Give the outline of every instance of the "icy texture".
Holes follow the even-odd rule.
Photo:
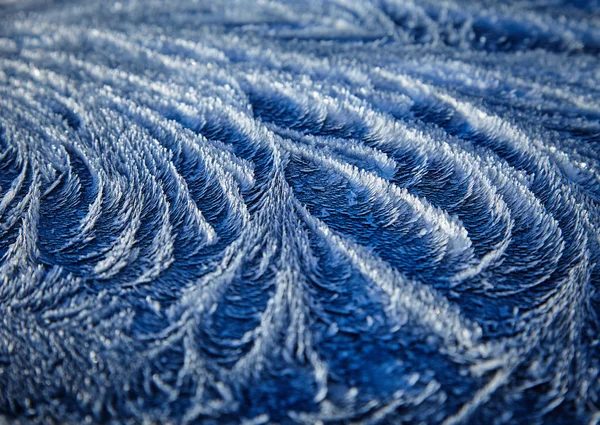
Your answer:
[[[38,423],[280,423],[575,424],[599,421],[600,150],[600,14],[592,2],[441,2],[437,0],[322,1],[0,1],[0,420]]]

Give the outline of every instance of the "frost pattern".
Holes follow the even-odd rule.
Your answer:
[[[600,147],[600,14],[593,2],[529,1],[524,2],[354,1],[47,1],[0,2],[0,419],[29,423],[161,423],[400,424],[597,423],[599,419]]]

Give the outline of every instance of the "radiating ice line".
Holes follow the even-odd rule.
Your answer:
[[[600,7],[592,1],[473,2],[464,0],[222,1],[0,1],[0,423],[231,423],[260,424],[491,423],[495,424],[596,423],[600,415],[599,337],[600,221]]]

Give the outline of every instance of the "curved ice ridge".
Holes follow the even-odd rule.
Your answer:
[[[600,9],[590,2],[349,1],[49,1],[0,2],[0,419],[22,423],[278,423],[282,424],[467,423],[599,423],[600,151]]]

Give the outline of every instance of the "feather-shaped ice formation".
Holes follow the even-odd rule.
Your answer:
[[[597,423],[600,419],[600,298],[600,7],[592,1],[513,1],[419,0],[268,1],[0,0],[0,422],[76,424],[83,423],[476,424]]]

